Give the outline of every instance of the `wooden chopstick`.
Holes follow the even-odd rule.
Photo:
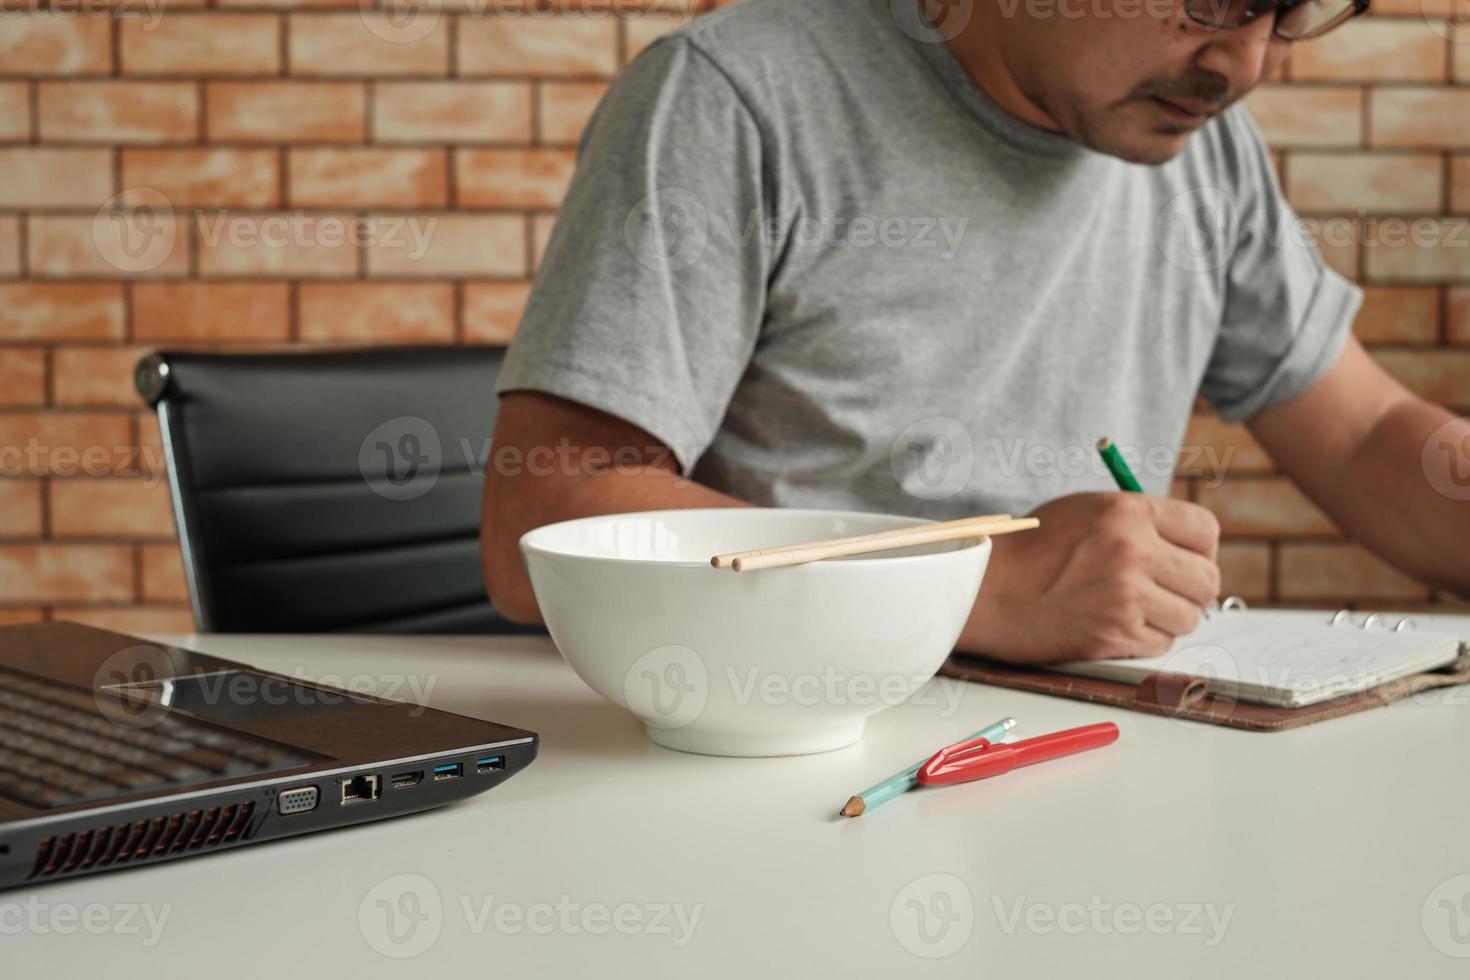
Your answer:
[[[793,546],[781,546],[715,555],[710,559],[714,568],[729,568],[735,560],[763,555],[769,553],[790,551],[793,547],[809,547],[843,545],[852,542],[863,542],[895,536],[908,534],[917,529],[974,524],[991,524],[1013,519],[1009,513],[964,518],[938,524],[925,524],[908,526],[890,530],[855,536],[811,542]]]
[[[1035,517],[987,522],[970,519],[904,528],[902,533],[884,532],[827,542],[811,542],[776,548],[762,549],[759,554],[736,557],[729,561],[730,568],[738,572],[801,564],[826,559],[894,550],[926,544],[971,538],[978,539],[1037,528],[1041,524]]]

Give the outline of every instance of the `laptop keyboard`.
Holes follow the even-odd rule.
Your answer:
[[[134,727],[103,715],[91,694],[0,668],[0,795],[37,807],[55,807],[157,789],[172,788],[289,768],[311,761],[273,743],[226,731],[178,715],[146,716],[146,726]]]

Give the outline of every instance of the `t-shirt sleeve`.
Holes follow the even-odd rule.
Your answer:
[[[1267,149],[1245,110],[1238,106],[1227,113],[1227,153],[1235,170],[1232,199],[1238,203],[1236,241],[1225,271],[1223,318],[1220,333],[1201,386],[1201,394],[1225,421],[1241,421],[1302,394],[1333,365],[1351,333],[1353,321],[1362,300],[1361,290],[1325,264],[1280,190]]]
[[[660,38],[631,64],[608,91],[583,136],[576,169],[495,389],[498,394],[527,389],[553,394],[591,406],[640,427],[669,447],[687,474],[712,441],[750,359],[764,317],[765,289],[771,262],[760,125],[726,75],[685,37],[676,33]]]

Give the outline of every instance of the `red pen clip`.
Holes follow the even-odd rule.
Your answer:
[[[922,785],[960,783],[999,775],[1014,769],[1110,744],[1119,737],[1118,727],[1112,723],[1102,723],[1048,734],[1012,743],[992,743],[982,738],[970,739],[947,747],[934,754],[917,772],[917,782]]]

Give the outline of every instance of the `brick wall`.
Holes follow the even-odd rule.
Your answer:
[[[155,424],[130,391],[130,365],[151,346],[504,342],[510,335],[571,170],[577,134],[612,76],[648,41],[714,0],[619,1],[620,15],[575,16],[578,0],[540,3],[540,16],[518,16],[507,1],[451,4],[439,15],[392,19],[345,0],[93,0],[0,0],[0,137],[0,449],[8,453],[0,483],[0,623],[62,616],[127,630],[185,630],[190,626]],[[1382,220],[1470,215],[1470,28],[1452,40],[1453,1],[1374,0],[1381,14],[1296,51],[1285,76],[1251,100],[1274,147],[1289,194],[1305,215],[1366,231]],[[1230,538],[1223,555],[1227,589],[1263,601],[1419,606],[1435,597],[1352,546],[1272,470],[1246,434],[1199,416],[1188,441],[1231,462],[1223,486],[1210,473],[1182,480],[1177,490],[1217,510]],[[1362,233],[1323,249],[1330,262],[1370,287],[1360,331],[1391,371],[1425,395],[1463,410],[1470,406],[1470,249],[1447,248],[1441,223],[1438,245],[1383,250]],[[163,234],[144,249],[102,208],[118,195],[122,204],[151,204]],[[438,219],[422,255],[384,245],[388,228],[420,227]],[[283,247],[262,239],[294,220]]]

